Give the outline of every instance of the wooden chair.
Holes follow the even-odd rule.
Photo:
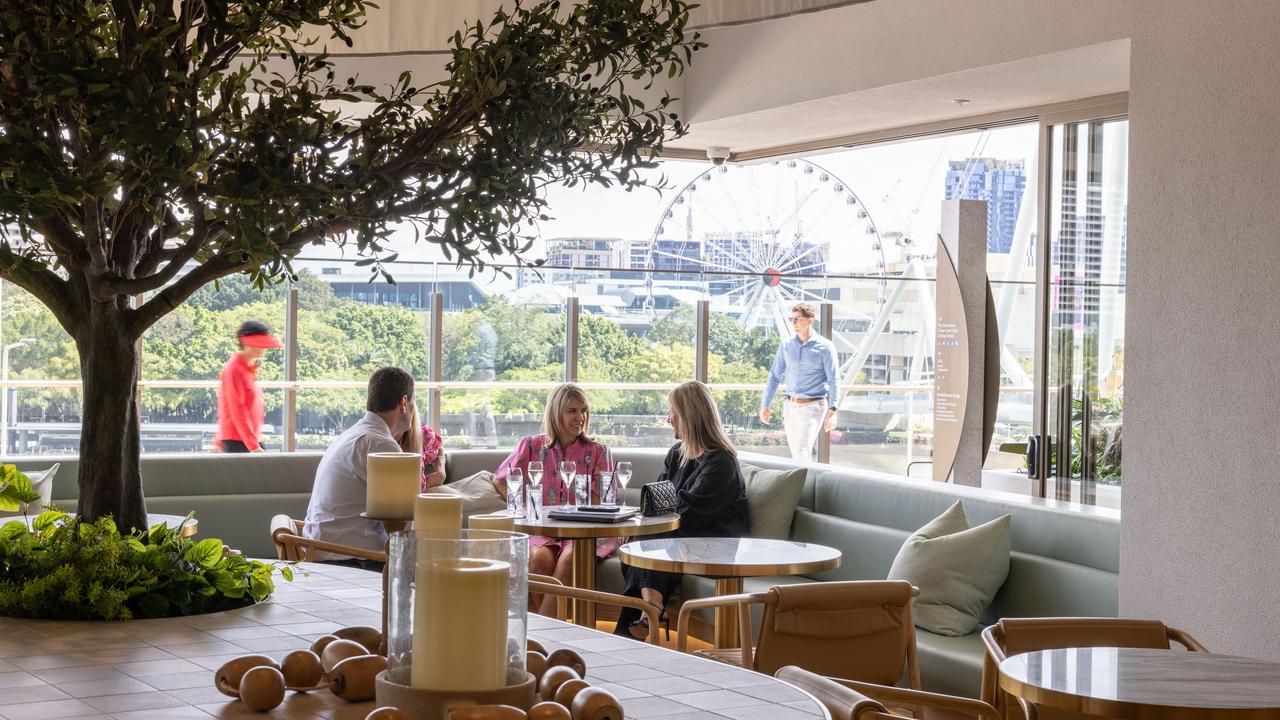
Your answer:
[[[700,655],[770,675],[787,665],[795,665],[824,675],[850,678],[885,685],[897,685],[902,681],[905,664],[908,687],[919,689],[920,684],[912,601],[920,592],[907,581],[849,581],[776,586],[765,592],[686,601],[679,612],[677,648],[685,652],[691,612],[700,609],[737,604],[742,648],[698,651]],[[764,606],[760,635],[753,648],[750,607],[757,602]]]
[[[302,536],[303,521],[290,518],[286,515],[281,514],[273,517],[271,523],[271,536],[276,549],[278,559],[288,561],[312,561],[316,551],[328,552],[364,560],[369,560],[385,563],[387,559],[385,552],[369,550],[341,544],[307,538]]]
[[[982,720],[999,720],[999,715],[991,705],[981,701],[921,691],[825,677],[795,666],[786,666],[776,672],[774,676],[810,694],[828,710],[833,720],[897,720],[901,718],[922,718],[930,710],[951,717],[957,714]],[[913,715],[903,715],[890,708],[907,707],[913,710]]]
[[[594,590],[575,588],[566,586],[558,579],[551,576],[529,574],[529,589],[531,593],[548,594],[557,597],[557,619],[564,619],[567,614],[567,604],[570,599],[586,600],[592,603],[634,608],[642,612],[648,618],[649,626],[647,642],[656,645],[660,644],[658,621],[658,612],[653,606],[642,599]]]
[[[1033,651],[1059,648],[1112,647],[1169,649],[1173,641],[1193,652],[1208,652],[1200,643],[1183,631],[1168,627],[1160,621],[1111,618],[1066,617],[1062,618],[1006,618],[984,629],[981,634],[986,650],[983,663],[981,698],[996,707],[1003,717],[1011,720],[1023,716],[1030,717],[1078,718],[1085,716],[1048,709],[1041,710],[1019,698],[1016,704],[1008,703],[1009,695],[999,690],[999,664],[1009,656]]]

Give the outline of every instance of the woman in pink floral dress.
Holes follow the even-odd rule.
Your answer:
[[[547,506],[564,503],[571,493],[557,471],[560,461],[574,461],[577,472],[594,478],[597,473],[613,470],[611,455],[603,444],[591,440],[588,434],[590,411],[584,392],[576,384],[567,383],[556,386],[548,399],[544,415],[544,432],[522,438],[513,452],[499,467],[495,475],[494,485],[502,497],[506,496],[506,480],[513,468],[521,468],[527,481],[529,462],[537,460],[543,463],[544,471],[541,488],[543,501]],[[567,584],[571,583],[573,540],[533,536],[530,540],[529,569],[531,573],[554,576]],[[597,541],[596,558],[602,559],[614,554],[622,542],[622,538],[608,538]],[[554,612],[555,598],[547,596],[540,600],[540,612],[548,615]]]

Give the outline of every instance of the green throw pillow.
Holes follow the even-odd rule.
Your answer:
[[[957,501],[946,511],[910,536],[899,551],[889,570],[888,580],[908,580],[921,591],[915,602],[915,622],[917,626],[940,635],[963,636],[972,633],[978,626],[982,612],[988,607],[1008,575],[1010,551],[1010,516],[1006,515],[976,527],[970,527],[961,502]]]
[[[744,463],[739,465],[745,482],[750,518],[750,536],[757,538],[789,539],[796,506],[804,486],[806,470],[802,468],[783,470],[764,469]]]

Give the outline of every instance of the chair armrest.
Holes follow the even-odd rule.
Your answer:
[[[560,586],[564,588],[564,583],[559,579],[552,576],[530,573],[528,576],[528,582],[533,583],[535,582]]]
[[[768,593],[742,593],[717,597],[689,600],[682,603],[678,618],[677,650],[681,652],[687,652],[687,645],[688,625],[693,611],[700,609],[723,607],[737,604],[741,613],[746,610],[746,606],[755,602],[763,602]],[[742,639],[742,646],[744,650],[744,660],[748,660],[752,641],[749,632],[750,625],[748,621],[745,625],[745,635]]]
[[[907,704],[913,706],[957,712],[984,720],[1000,720],[1000,716],[993,706],[983,701],[911,689],[887,686],[835,678],[830,678],[835,682],[887,705]],[[917,717],[924,716],[918,713]]]
[[[1173,640],[1184,646],[1189,650],[1195,652],[1209,652],[1206,648],[1196,640],[1184,631],[1170,627],[1165,629],[1169,639]]]
[[[285,532],[279,532],[273,536],[273,540],[280,545],[297,547],[349,556],[355,558],[386,563],[387,559],[386,552],[369,550],[326,541],[305,538]]]
[[[659,614],[652,604],[638,598],[599,591],[565,586],[557,579],[551,577],[552,582],[545,582],[531,579],[547,577],[538,575],[530,575],[529,591],[596,603],[637,609],[648,618],[649,643],[659,645]]]
[[[1003,706],[1003,701],[998,686],[998,666],[1006,657],[1000,642],[995,636],[999,625],[992,625],[983,629],[980,635],[984,645],[983,662],[980,693],[980,700],[998,706]]]

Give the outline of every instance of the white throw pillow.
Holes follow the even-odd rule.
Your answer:
[[[910,536],[899,551],[889,570],[888,579],[909,581],[921,591],[915,602],[915,625],[940,635],[963,636],[971,633],[978,627],[983,610],[989,605],[1009,574],[1011,516],[1005,515],[976,527],[970,527],[961,502],[957,501],[950,508]]]
[[[740,467],[745,482],[750,518],[750,536],[758,538],[786,539],[790,537],[792,521],[799,498],[803,489],[806,475],[805,468],[782,470],[764,469],[741,462]]]
[[[494,473],[488,471],[481,471],[473,475],[454,482],[428,489],[427,493],[457,496],[463,498],[463,516],[468,517],[475,514],[487,514],[506,509],[506,499],[501,496],[493,486]]]
[[[41,471],[29,471],[25,473],[32,483],[32,490],[40,494],[40,500],[27,504],[25,509],[27,514],[35,514],[41,512],[43,507],[51,502],[53,483],[54,477],[61,464],[57,462],[49,468]],[[0,517],[20,516],[24,514],[22,507],[19,511],[13,512],[0,511]]]

